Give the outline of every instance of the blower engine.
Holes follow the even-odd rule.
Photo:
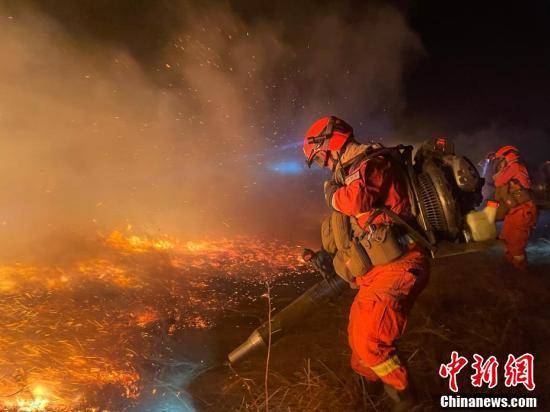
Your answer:
[[[409,173],[409,178],[414,191],[417,205],[416,217],[420,227],[432,245],[442,240],[457,241],[468,241],[472,238],[468,233],[472,230],[467,224],[466,216],[476,208],[482,201],[482,189],[484,182],[476,168],[468,158],[455,154],[453,142],[441,138],[425,142],[415,155],[413,173]]]
[[[442,243],[451,243],[463,246],[468,242],[488,239],[496,235],[494,220],[487,219],[487,213],[473,211],[482,201],[481,191],[484,181],[470,160],[463,156],[455,154],[453,142],[441,138],[424,142],[413,158],[413,146],[400,146],[380,149],[375,154],[389,156],[396,166],[403,168],[408,180],[408,189],[413,213],[418,223],[418,228],[409,227],[415,238],[429,249],[434,257],[439,257],[434,253]],[[258,348],[267,346],[270,332],[272,343],[304,318],[306,314],[349,288],[347,283],[335,273],[331,259],[326,259],[322,250],[316,254],[306,249],[310,256],[306,261],[311,262],[324,278],[271,318],[271,326],[267,321],[255,330],[246,341],[228,355],[229,362],[235,363],[247,356]],[[447,254],[459,254],[477,250],[463,248]]]

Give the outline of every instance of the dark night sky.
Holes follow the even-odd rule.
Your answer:
[[[454,128],[462,127],[466,129],[480,127],[489,120],[507,121],[519,127],[533,127],[548,128],[550,120],[547,112],[550,100],[550,80],[548,75],[550,67],[550,1],[515,2],[429,1],[415,1],[409,9],[409,20],[413,27],[421,36],[428,55],[410,75],[407,83],[410,112],[439,118]]]
[[[412,0],[392,2],[405,14],[410,25],[420,36],[427,53],[410,72],[406,82],[408,109],[407,114],[412,117],[417,116],[440,120],[441,126],[453,130],[471,130],[486,126],[491,121],[509,122],[518,127],[535,127],[547,129],[550,125],[548,110],[550,99],[550,1],[538,0],[523,2]],[[339,9],[346,9],[351,23],[354,15],[364,2],[339,2]]]
[[[26,129],[6,126],[5,135],[17,131],[30,141],[40,139],[36,147],[60,147],[34,159],[21,148],[22,160],[51,174],[45,185],[62,187],[51,210],[64,210],[65,199],[83,199],[72,209],[97,212],[96,204],[111,205],[101,208],[105,221],[126,218],[137,221],[157,220],[159,227],[179,222],[181,214],[202,230],[202,218],[217,230],[221,220],[233,228],[250,220],[284,231],[301,221],[316,231],[322,205],[321,172],[304,169],[300,144],[305,128],[316,116],[338,114],[353,124],[360,140],[378,139],[387,144],[412,143],[443,135],[455,140],[458,150],[476,162],[490,151],[507,144],[517,144],[531,171],[550,156],[550,117],[547,113],[550,101],[550,1],[515,2],[416,0],[407,1],[241,0],[210,2],[171,0],[0,0],[0,18],[11,19],[5,29],[20,47],[11,60],[4,87],[12,91],[13,124],[29,117],[29,107],[40,107],[43,114]],[[27,187],[37,173],[14,180],[14,188]],[[103,119],[101,135],[94,135],[98,119],[118,118],[118,112],[127,113],[114,123]],[[139,126],[148,120],[156,127],[143,134]],[[105,159],[105,151],[116,154],[123,164]],[[52,119],[48,107],[54,103],[62,111]],[[47,37],[50,22],[62,35]],[[90,92],[98,100],[81,99],[82,93]],[[130,54],[130,69],[112,56],[119,56],[124,63]],[[50,163],[70,169],[62,169],[50,173]],[[282,171],[278,164],[290,165],[290,172]],[[69,122],[76,115],[83,126]],[[118,139],[120,127],[128,140]],[[37,19],[27,18],[28,6]],[[121,89],[116,96],[102,92]],[[260,201],[271,208],[255,208]],[[251,220],[243,211],[259,215]],[[76,157],[84,161],[66,162]],[[231,199],[230,205],[218,199]],[[36,202],[32,196],[25,204]]]
[[[439,123],[440,127],[449,131],[468,131],[485,126],[494,121],[509,123],[519,128],[532,127],[547,129],[550,125],[550,118],[547,114],[550,98],[550,79],[548,75],[550,67],[550,2],[541,0],[525,2],[479,1],[456,1],[416,0],[390,3],[402,10],[411,26],[420,36],[427,53],[408,74],[406,81],[407,110],[405,118],[417,123],[424,117]],[[153,59],[170,33],[179,27],[178,1],[86,0],[76,2],[68,0],[41,0],[33,3],[65,26],[69,31],[85,38],[101,40],[128,47],[138,59],[145,63]],[[334,9],[347,16],[351,25],[364,6],[365,2],[294,1],[262,2],[243,0],[231,2],[233,8],[246,19],[275,21],[284,24],[286,38],[291,39],[296,27],[307,27],[312,10],[326,9],[327,13]]]

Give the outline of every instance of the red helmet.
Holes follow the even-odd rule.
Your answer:
[[[338,151],[342,149],[346,143],[353,135],[353,128],[346,122],[334,116],[329,116],[318,119],[311,125],[305,135],[303,148],[307,164],[309,168],[317,155],[322,156],[323,165],[327,166],[331,151]]]
[[[501,148],[494,154],[494,158],[499,159],[506,159],[506,161],[510,162],[518,159],[519,157],[519,150],[514,146],[509,145]]]

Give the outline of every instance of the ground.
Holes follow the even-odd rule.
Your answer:
[[[56,254],[53,241],[43,246],[48,256],[41,256],[35,249],[33,259],[0,265],[0,324],[5,325],[0,340],[0,410],[27,412],[42,411],[149,411],[153,412],[266,410],[266,398],[270,411],[332,411],[387,410],[389,403],[384,396],[363,387],[350,368],[346,331],[348,311],[355,292],[350,290],[307,317],[301,325],[272,345],[266,376],[267,353],[259,352],[234,367],[227,364],[226,355],[268,317],[268,301],[278,311],[320,278],[299,259],[300,245],[255,238],[215,239],[191,242],[165,236],[138,236],[129,229],[84,242],[64,244]],[[440,394],[448,393],[447,383],[437,375],[440,363],[448,363],[453,349],[470,359],[474,353],[497,356],[502,368],[508,354],[520,355],[527,352],[535,355],[535,392],[529,393],[521,387],[515,391],[522,396],[538,396],[540,410],[547,410],[550,361],[548,350],[550,312],[547,307],[550,266],[550,242],[537,232],[529,246],[530,268],[526,273],[515,272],[502,263],[502,250],[496,248],[479,253],[434,260],[430,283],[413,309],[405,335],[399,345],[403,359],[407,360],[423,411],[436,409]],[[461,393],[473,392],[468,374],[460,374]],[[507,392],[502,383],[488,393],[499,394]]]
[[[471,360],[474,353],[486,356],[495,355],[503,367],[509,353],[519,355],[528,352],[535,355],[535,391],[530,393],[522,387],[512,392],[501,383],[494,389],[484,393],[538,397],[539,410],[547,410],[544,405],[549,405],[550,357],[547,350],[550,337],[550,311],[547,306],[550,281],[550,242],[540,239],[530,244],[529,251],[531,265],[528,272],[519,274],[502,263],[502,249],[495,248],[485,252],[445,258],[433,263],[431,280],[411,314],[406,332],[399,345],[403,359],[407,360],[421,403],[421,410],[437,410],[440,395],[450,392],[446,383],[437,373],[440,364],[449,362],[453,349]],[[273,345],[270,353],[267,396],[270,410],[329,411],[388,410],[389,402],[384,396],[364,391],[348,365],[349,352],[346,339],[346,326],[349,307],[354,293],[350,291],[305,320],[302,326]],[[235,367],[222,366],[199,375],[188,387],[196,409],[207,411],[265,409],[265,388],[266,352],[255,355]],[[229,331],[223,341],[226,352],[239,343],[259,322],[252,317],[266,319],[268,304],[258,305],[242,309],[242,315],[251,320],[245,328],[246,321],[238,315],[225,319],[223,328]],[[469,380],[470,373],[463,373],[459,380],[461,394],[474,392]],[[283,307],[286,301],[274,286],[274,301]],[[240,324],[237,334],[232,328]]]

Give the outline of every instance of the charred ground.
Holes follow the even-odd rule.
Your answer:
[[[532,394],[521,388],[509,391],[501,382],[490,394],[508,396],[538,396],[539,408],[549,404],[548,392],[544,390],[550,382],[548,371],[550,359],[545,351],[550,335],[548,328],[550,313],[547,308],[550,262],[550,243],[542,237],[529,247],[532,264],[527,273],[516,273],[502,263],[502,252],[498,247],[487,252],[444,258],[433,263],[431,281],[412,312],[406,334],[400,343],[402,354],[407,361],[424,410],[437,410],[440,395],[449,393],[447,383],[437,375],[440,363],[448,363],[451,351],[455,350],[470,360],[475,352],[485,357],[495,355],[501,364],[501,371],[508,353],[518,355],[528,352],[535,354],[535,380],[537,387]],[[272,346],[269,366],[268,397],[270,410],[386,410],[389,404],[383,395],[364,391],[348,365],[349,354],[346,332],[348,310],[354,295],[351,291],[306,319],[303,326]],[[191,383],[189,389],[198,410],[256,410],[265,408],[265,376],[266,356],[264,352],[254,356],[233,368],[223,367],[207,371]],[[241,308],[241,313],[224,319],[224,342],[228,351],[260,323],[251,316],[264,320],[267,315],[267,303]],[[475,393],[469,381],[468,366],[459,378],[460,394]],[[284,306],[290,299],[288,292],[282,293],[275,285],[272,298],[277,307]],[[488,394],[486,389],[477,392]]]
[[[349,307],[354,295],[351,290],[306,318],[301,326],[272,346],[265,392],[266,353],[258,353],[231,369],[225,362],[227,354],[268,317],[268,299],[278,311],[320,278],[298,259],[300,246],[257,238],[216,239],[186,242],[169,236],[141,237],[131,232],[114,232],[90,244],[81,243],[72,257],[35,257],[34,261],[5,263],[0,267],[1,280],[0,322],[6,326],[0,340],[0,405],[4,410],[37,411],[177,411],[264,410],[267,396],[270,410],[324,411],[387,410],[387,400],[380,394],[365,392],[349,367],[346,326]],[[503,365],[508,354],[534,353],[536,392],[514,391],[522,396],[537,396],[542,409],[548,404],[549,358],[545,351],[550,334],[547,328],[550,318],[547,307],[550,264],[550,242],[537,232],[528,250],[532,265],[527,273],[516,273],[502,264],[502,251],[497,248],[480,253],[451,257],[434,261],[431,281],[412,312],[406,333],[400,345],[425,410],[435,409],[440,395],[448,392],[446,383],[436,375],[440,364],[448,361],[453,349],[470,359],[472,354],[495,355]],[[468,372],[460,375],[461,394],[471,392]],[[490,394],[507,394],[501,384]],[[542,219],[538,230],[547,231]]]

